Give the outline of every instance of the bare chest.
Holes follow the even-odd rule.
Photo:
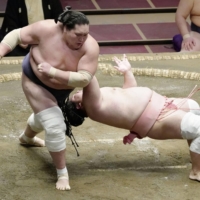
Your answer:
[[[105,89],[106,93],[103,93],[107,95],[103,96],[104,107],[103,105],[101,112],[103,116],[99,115],[95,117],[97,117],[102,116],[99,120],[103,123],[121,128],[130,129],[141,114],[144,110],[149,100],[149,97],[147,96],[144,98],[139,98],[141,97],[140,92],[136,91],[132,92],[131,90],[116,89],[107,90]]]
[[[57,41],[52,39],[53,40],[47,40],[43,42],[42,42],[37,46],[34,47],[32,51],[33,55],[35,59],[36,63],[47,62],[56,68],[60,69],[66,71],[64,70],[72,71],[76,71],[79,61],[81,58],[83,54],[83,52],[81,51],[77,51],[69,49],[65,43],[60,40],[57,39]]]

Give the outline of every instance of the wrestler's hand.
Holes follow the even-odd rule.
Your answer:
[[[194,46],[195,48],[196,42],[192,36],[190,36],[190,37],[183,40],[182,45],[182,49],[188,51],[189,51],[193,50]]]
[[[127,142],[129,144],[131,144],[133,141],[137,136],[131,133],[129,135],[125,136],[124,135],[123,142],[126,146]]]
[[[25,49],[28,47],[28,44],[21,44],[23,43],[20,44],[18,45]]]
[[[122,60],[121,60],[116,57],[114,57],[114,60],[118,66],[112,66],[122,73],[124,73],[130,70],[131,70],[131,65],[128,60],[125,54],[124,53]]]
[[[48,63],[44,62],[42,64],[41,62],[38,66],[38,71],[42,73],[43,75],[50,76],[50,68],[51,70],[53,69],[57,70]]]

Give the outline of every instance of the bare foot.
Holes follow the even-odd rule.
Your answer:
[[[45,141],[35,136],[34,138],[26,138],[28,137],[23,134],[25,133],[22,133],[19,137],[20,144],[23,145],[28,146],[43,147],[45,146]]]
[[[69,183],[68,173],[63,175],[62,175],[58,177],[58,181],[56,183],[56,188],[59,190],[70,190],[71,189]]]
[[[200,181],[200,172],[196,173],[195,173],[192,171],[191,170],[189,177],[191,180]]]

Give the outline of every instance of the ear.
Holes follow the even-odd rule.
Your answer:
[[[76,109],[81,109],[81,103],[76,103]]]

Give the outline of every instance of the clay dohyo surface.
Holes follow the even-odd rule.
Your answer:
[[[200,183],[189,180],[188,176],[191,168],[189,153],[186,140],[168,140],[164,141],[154,140],[147,138],[140,140],[136,139],[131,145],[125,145],[121,142],[123,137],[128,131],[111,127],[86,119],[85,123],[79,127],[73,128],[73,133],[79,145],[78,150],[80,154],[78,158],[69,138],[66,139],[67,143],[66,160],[69,173],[71,190],[69,191],[59,191],[55,189],[56,175],[56,171],[46,147],[42,148],[26,147],[19,145],[18,137],[25,127],[27,118],[31,114],[31,110],[26,100],[22,90],[20,81],[11,81],[4,83],[0,83],[0,100],[1,104],[0,111],[0,147],[1,151],[0,156],[0,200],[36,200],[53,199],[60,200],[64,199],[77,200],[160,200],[160,199],[167,200],[171,199],[176,200],[199,200],[200,192]],[[184,97],[188,95],[195,85],[199,85],[198,81],[157,77],[136,76],[139,86],[147,86],[164,95],[171,97]],[[161,64],[175,68],[178,64],[181,69],[190,70],[191,64],[195,71],[199,71],[199,60],[193,61],[170,61],[160,64],[157,62],[150,64],[158,68]],[[122,76],[113,76],[105,75],[98,71],[97,77],[101,86],[121,86],[123,82]],[[2,74],[8,72],[12,73],[21,70],[20,64],[13,66],[0,66]],[[194,99],[200,102],[199,93],[195,93]],[[146,64],[143,62],[137,62],[137,68]],[[44,138],[43,132],[38,136]]]

